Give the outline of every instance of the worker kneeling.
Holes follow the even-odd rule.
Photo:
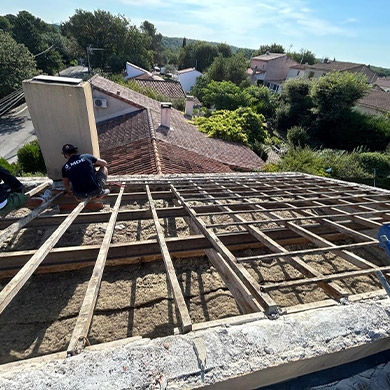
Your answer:
[[[78,200],[95,197],[100,198],[108,194],[111,191],[103,188],[106,183],[108,171],[106,167],[107,163],[105,160],[99,159],[90,154],[79,154],[76,146],[69,144],[65,144],[62,148],[62,152],[64,156],[68,161],[62,168],[62,178],[65,189],[68,194],[73,194]],[[98,171],[95,171],[95,166],[100,167]]]

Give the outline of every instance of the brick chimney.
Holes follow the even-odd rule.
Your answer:
[[[170,128],[171,112],[171,108],[172,104],[169,102],[165,102],[161,103],[161,126],[167,127],[168,129]]]
[[[192,117],[193,114],[194,98],[193,96],[186,96],[185,113],[185,115]]]

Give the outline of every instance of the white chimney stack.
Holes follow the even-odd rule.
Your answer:
[[[161,126],[166,126],[164,127],[170,128],[171,110],[171,106],[173,105],[169,102],[163,102],[165,103],[161,103]]]
[[[194,101],[194,97],[192,96],[186,96],[185,113],[185,115],[192,117],[193,113]]]

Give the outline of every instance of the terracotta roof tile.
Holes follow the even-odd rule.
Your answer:
[[[108,170],[111,175],[122,175],[127,174],[131,175],[142,174],[157,174],[155,156],[153,150],[152,144],[150,139],[142,139],[128,144],[107,149],[101,151],[101,157],[108,162]]]
[[[358,105],[364,106],[378,110],[386,112],[386,111],[390,112],[390,94],[384,91],[377,87],[378,88],[371,89],[366,96],[358,100]]]
[[[382,88],[390,88],[390,78],[379,78],[375,81],[375,85],[376,84]]]
[[[125,145],[132,142],[147,138],[150,139],[150,135],[147,120],[146,110],[141,110],[128,114],[124,115],[102,122],[97,123],[97,128],[100,150],[110,149],[115,147]]]
[[[167,81],[149,80],[145,80],[135,79],[134,82],[138,85],[143,88],[149,88],[158,94],[168,97],[173,98],[185,98],[186,94],[181,86],[180,82],[174,81]]]
[[[173,145],[167,143],[162,141],[158,141],[158,146],[162,167],[162,174],[179,173],[203,173],[232,172],[232,170],[226,165],[215,160]]]

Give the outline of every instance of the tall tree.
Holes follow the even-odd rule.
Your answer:
[[[149,36],[151,40],[150,48],[154,53],[154,63],[156,64],[160,64],[161,66],[162,54],[162,49],[161,45],[162,39],[162,35],[161,33],[157,33],[155,26],[151,23],[147,21],[144,21],[141,25],[141,31],[145,34]]]
[[[208,69],[207,76],[209,80],[220,81],[230,81],[237,85],[241,85],[241,83],[247,81],[248,77],[246,72],[247,68],[247,62],[245,58],[240,55],[236,55],[226,58],[220,55],[221,56],[216,57],[213,62]]]
[[[181,49],[179,56],[179,64],[178,62],[179,69],[194,67],[201,72],[205,71],[211,64],[218,55],[218,50],[216,46],[209,43],[200,41],[195,41],[197,42],[192,42]]]
[[[218,51],[223,57],[227,58],[232,56],[232,51],[231,46],[225,43],[219,43],[217,46]]]
[[[296,52],[288,53],[289,54],[287,55],[296,61],[301,64],[307,64],[311,65],[315,63],[316,63],[316,61],[315,54],[309,50],[303,49],[302,48],[300,52]]]
[[[95,48],[104,49],[92,55],[90,59],[92,67],[104,67],[108,65],[110,58],[112,63],[118,64],[122,61],[123,64],[120,70],[125,67],[125,62],[129,61],[150,70],[153,60],[153,53],[150,51],[151,39],[148,35],[143,33],[135,26],[130,24],[128,20],[122,15],[113,16],[110,12],[99,10],[92,12],[77,9],[74,15],[66,22],[62,26],[63,32],[69,37],[73,36],[79,45],[85,52],[86,48],[90,45]]]
[[[283,46],[279,44],[275,43],[273,43],[269,45],[261,45],[256,55],[258,55],[265,54],[267,51],[271,53],[285,53],[285,50]]]
[[[36,63],[33,56],[26,47],[25,45],[19,44],[12,38],[10,34],[0,31],[0,98],[3,97],[21,87],[21,82],[25,79],[30,78],[36,74]]]
[[[20,11],[16,16],[11,18],[8,14],[7,17],[12,25],[12,36],[17,42],[23,44],[35,55],[38,68],[47,73],[53,74],[64,68],[63,57],[66,51],[66,45],[58,27],[49,24],[38,18],[26,11]]]

